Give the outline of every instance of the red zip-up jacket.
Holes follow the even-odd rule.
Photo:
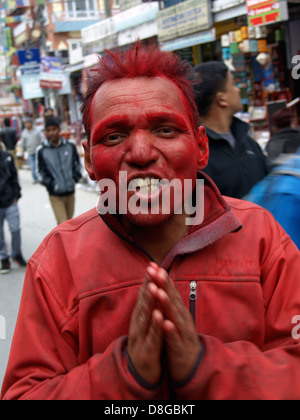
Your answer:
[[[167,375],[157,387],[148,387],[135,373],[126,355],[127,336],[131,315],[150,257],[127,236],[113,215],[103,219],[93,210],[54,229],[45,239],[29,261],[19,313],[1,397],[6,399],[168,399],[172,396],[179,399],[300,399],[300,342],[296,320],[300,313],[300,255],[295,245],[267,211],[251,203],[230,198],[223,199],[213,183],[206,179],[205,196],[205,219],[201,225],[192,227],[189,232],[169,253],[161,265],[166,269],[194,317],[197,331],[204,346],[204,354],[187,380],[180,385],[167,382]]]

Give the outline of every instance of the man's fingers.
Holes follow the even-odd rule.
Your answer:
[[[164,269],[159,267],[155,264],[154,263],[150,263],[147,269],[147,272],[152,281],[156,283],[158,287],[164,290],[173,302],[177,304],[181,302],[181,298],[180,295],[176,289],[174,285],[170,279],[167,273]]]
[[[191,319],[190,315],[181,298],[179,294],[173,285],[164,287],[166,289],[159,288],[156,283],[151,282],[148,287],[151,292],[156,298],[159,303],[162,310],[164,314],[166,319],[170,320],[176,327],[181,335],[185,335],[185,332]],[[171,293],[170,288],[174,289]],[[167,281],[170,282],[169,278]]]
[[[163,332],[162,328],[163,320],[163,316],[161,312],[157,309],[155,309],[152,314],[152,318],[150,326],[147,335],[146,340],[150,346],[151,347],[157,348],[157,347],[161,348],[162,342],[162,338]]]
[[[152,312],[155,307],[155,297],[151,293],[148,288],[148,283],[146,280],[139,292],[137,301],[136,305],[132,314],[130,329],[130,335],[134,335],[137,333],[144,336],[147,334],[149,326],[151,322]]]

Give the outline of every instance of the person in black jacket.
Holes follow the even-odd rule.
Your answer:
[[[292,127],[292,123],[293,115],[291,110],[287,108],[281,108],[274,113],[271,119],[271,123],[273,127],[275,134],[271,136],[266,148],[269,158],[273,160],[280,156],[282,154],[295,154],[300,146],[300,134],[298,130]]]
[[[81,166],[78,153],[75,145],[60,136],[60,125],[59,120],[55,117],[47,117],[45,127],[45,133],[46,139],[40,147],[36,150],[37,162],[37,173],[39,181],[47,188],[51,205],[53,209],[57,223],[59,224],[73,217],[75,204],[75,185],[80,179],[82,175],[81,170]]]
[[[192,78],[195,82],[194,90],[201,123],[206,129],[209,140],[210,157],[208,165],[204,170],[214,181],[223,195],[238,198],[243,198],[253,186],[268,174],[269,170],[267,160],[257,142],[249,136],[249,125],[233,115],[242,109],[239,87],[235,86],[233,75],[223,62],[212,61],[203,63],[195,67],[192,72]]]
[[[8,224],[12,237],[12,258],[21,266],[25,266],[27,264],[22,255],[21,248],[21,236],[19,211],[17,203],[18,200],[21,196],[21,191],[13,158],[11,154],[0,149],[0,252],[1,266],[0,270],[1,274],[5,274],[9,272],[11,266],[10,261],[10,257],[7,252],[7,248],[4,235],[4,220],[6,220]]]
[[[14,158],[15,164],[17,169],[16,148],[17,143],[18,141],[18,137],[17,132],[15,128],[11,127],[10,122],[10,118],[5,118],[4,121],[4,128],[2,128],[1,133],[1,138],[6,150],[12,154]]]

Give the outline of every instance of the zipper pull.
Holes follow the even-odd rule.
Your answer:
[[[197,282],[195,281],[191,281],[190,284],[190,288],[189,299],[192,301],[196,300],[197,296],[196,288],[197,286]]]

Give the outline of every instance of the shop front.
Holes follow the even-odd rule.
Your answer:
[[[158,40],[161,49],[167,51],[173,51],[192,65],[196,65],[203,60],[203,51],[206,45],[206,50],[212,50],[212,44],[216,39],[216,35],[215,28],[213,27],[211,7],[211,2],[206,0],[189,0],[182,3],[178,3],[159,11],[157,15],[158,33]]]

